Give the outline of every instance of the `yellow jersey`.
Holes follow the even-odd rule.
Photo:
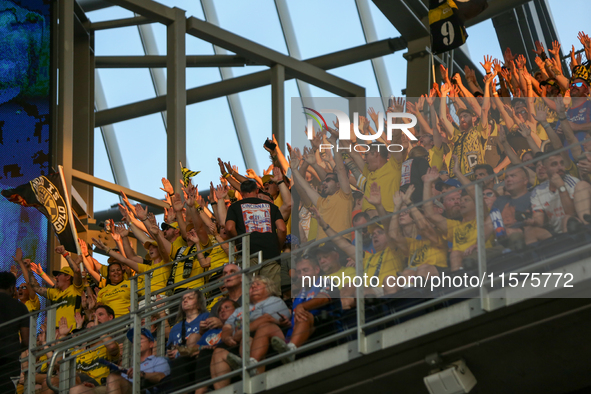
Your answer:
[[[98,292],[97,302],[111,307],[115,313],[116,318],[129,313],[130,301],[130,289],[131,285],[129,280],[124,280],[116,285],[108,285]]]
[[[477,228],[476,219],[466,222],[457,221],[457,220],[446,219],[448,231],[447,240],[452,243],[452,251],[458,251],[463,252],[473,245],[477,244]],[[493,247],[492,240],[492,235],[486,242],[486,248]]]
[[[380,186],[383,207],[388,212],[394,212],[394,205],[392,196],[399,190],[401,181],[401,163],[391,157],[382,167],[374,171],[369,171],[367,164],[364,167],[363,172],[363,176],[365,179],[363,190],[366,197],[370,196],[371,185],[375,182]],[[363,199],[361,211],[365,211],[375,209],[373,205],[369,204],[366,199]]]
[[[404,269],[400,253],[395,253],[388,247],[382,251],[376,251],[376,253],[372,254],[365,252],[363,261],[364,269],[364,273],[369,277],[374,276],[378,277],[381,285],[384,283],[384,279],[389,276],[395,276]]]
[[[33,299],[29,298],[25,303],[25,307],[26,306],[29,312],[31,312],[36,311],[40,309],[40,302],[39,298],[36,293]]]
[[[105,345],[103,345],[94,350],[87,351],[86,349],[80,349],[72,352],[72,355],[77,355],[76,360],[76,368],[77,372],[85,374],[97,381],[100,384],[104,384],[103,378],[106,379],[110,373],[109,368],[103,364],[99,363],[98,360],[102,358],[115,363],[119,360],[119,355],[115,356],[110,355]]]
[[[424,239],[419,240],[412,238],[406,238],[409,249],[409,258],[408,267],[415,268],[425,264],[441,267],[447,267],[447,249],[445,241],[441,239],[439,244],[434,244],[430,240]]]
[[[81,311],[81,298],[83,291],[83,283],[78,286],[71,284],[69,287],[62,291],[58,289],[47,289],[47,298],[54,303],[59,303],[66,300],[66,304],[59,306],[56,310],[56,327],[58,327],[60,319],[64,316],[67,320],[68,327],[76,328],[75,313]]]

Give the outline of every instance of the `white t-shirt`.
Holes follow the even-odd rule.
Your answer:
[[[272,296],[256,304],[250,306],[250,321],[252,322],[265,314],[270,314],[274,319],[280,320],[282,315],[287,319],[289,319],[292,313],[283,300],[274,296]],[[231,325],[235,331],[242,329],[243,308],[239,306],[226,321],[224,325]]]
[[[546,181],[533,189],[531,196],[531,203],[533,212],[542,211],[548,216],[550,227],[557,233],[562,233],[562,221],[565,215],[565,212],[560,199],[559,190],[551,191],[550,192],[549,181]],[[569,194],[570,198],[573,198],[575,186],[580,180],[567,174],[564,178],[565,187]]]

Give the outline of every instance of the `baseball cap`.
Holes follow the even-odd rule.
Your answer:
[[[457,179],[451,178],[447,180],[443,182],[443,181],[438,182],[435,186],[436,190],[441,191],[442,191],[443,185],[446,185],[454,187],[459,188],[462,186],[461,181],[460,183]]]
[[[314,255],[316,255],[320,253],[329,253],[333,251],[339,252],[339,251],[338,247],[331,241],[329,241],[325,243],[318,246],[316,250],[311,253]]]
[[[264,175],[261,180],[262,180],[263,185],[268,182],[273,180],[272,177],[273,179],[272,175],[268,174],[266,175]]]
[[[161,222],[161,229],[164,231],[168,229],[169,228],[179,229],[180,228],[178,222],[174,222],[170,223],[163,222],[162,224]]]
[[[53,276],[56,276],[60,274],[65,274],[71,276],[73,276],[74,275],[73,270],[68,266],[64,266],[66,267],[62,267],[60,270],[56,271],[52,271]]]
[[[456,112],[459,117],[462,113],[467,113],[474,117],[477,116],[474,112],[474,111],[468,108],[461,108]]]
[[[381,223],[373,223],[368,226],[368,230],[370,234],[376,229],[379,228],[383,230],[385,229]]]
[[[157,246],[158,246],[158,243],[154,240],[147,240],[143,245],[146,250],[148,250],[150,246],[150,245]]]
[[[152,342],[156,341],[155,340],[151,332],[146,328],[142,328],[141,331],[141,335],[143,335],[149,340]],[[134,330],[133,328],[129,330],[126,335],[128,340],[131,342],[133,342],[133,336]]]

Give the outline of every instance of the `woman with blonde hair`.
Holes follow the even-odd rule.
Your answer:
[[[252,281],[249,292],[250,297],[250,332],[252,339],[250,347],[250,358],[251,364],[263,360],[269,348],[270,340],[274,335],[284,340],[282,329],[291,326],[290,321],[291,312],[282,299],[278,297],[279,291],[273,280],[263,276],[257,276]],[[221,338],[222,342],[214,351],[211,364],[211,375],[214,379],[242,366],[242,359],[238,355],[241,351],[243,307],[240,307],[228,318],[222,328]],[[230,379],[213,383],[216,390],[230,384]],[[259,373],[264,371],[264,367],[259,367]],[[251,370],[252,375],[256,374],[257,370]]]

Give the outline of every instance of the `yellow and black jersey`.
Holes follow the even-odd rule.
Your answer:
[[[98,361],[101,358],[114,363],[118,362],[119,355],[111,356],[105,346],[101,346],[94,350],[79,349],[71,353],[73,355],[77,355],[76,360],[76,372],[85,374],[97,381],[100,385],[103,383],[102,379],[106,379],[110,372],[108,367]]]
[[[409,249],[409,256],[408,267],[415,268],[425,264],[441,267],[447,267],[447,243],[441,238],[439,243],[435,244],[427,239],[422,239],[406,238]]]
[[[459,129],[454,128],[454,132],[452,153],[458,157],[460,162],[460,168],[463,174],[470,173],[477,164],[484,164],[484,149],[483,138],[485,142],[488,135],[488,125],[485,129],[479,124],[467,131],[462,133]],[[450,168],[449,176],[454,178],[453,169]]]
[[[62,317],[66,317],[67,321],[68,327],[76,327],[75,317],[75,313],[81,311],[81,298],[83,291],[83,283],[78,286],[73,284],[63,291],[56,289],[47,289],[47,298],[55,303],[66,301],[66,304],[59,306],[56,311],[56,328],[58,325]]]

